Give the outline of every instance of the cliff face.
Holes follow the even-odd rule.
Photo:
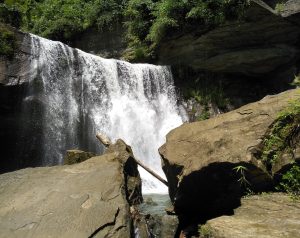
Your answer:
[[[252,76],[266,74],[276,71],[282,71],[289,68],[294,67],[299,59],[300,13],[300,4],[296,1],[288,1],[279,12],[275,10],[261,0],[255,1],[251,1],[251,5],[245,14],[245,20],[240,22],[229,22],[214,29],[207,31],[203,31],[200,26],[189,33],[180,33],[165,40],[161,45],[158,52],[160,62],[164,64],[181,64],[188,65],[196,69],[204,70],[214,72],[238,73]]]
[[[176,85],[183,96],[185,108],[189,115],[190,121],[197,121],[213,117],[221,113],[227,112],[249,103],[257,101],[267,95],[276,94],[292,88],[291,83],[300,75],[300,1],[278,1],[268,1],[252,0],[249,8],[245,13],[245,18],[240,21],[228,22],[210,30],[205,29],[201,26],[194,26],[193,31],[183,32],[174,32],[163,40],[158,50],[159,63],[173,65],[174,80]]]

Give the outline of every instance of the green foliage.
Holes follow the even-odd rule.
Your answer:
[[[246,178],[245,173],[248,169],[244,166],[240,165],[237,166],[232,169],[241,177],[238,180],[238,181],[242,186],[246,186],[250,185],[249,181]]]
[[[210,118],[210,114],[208,106],[205,106],[204,110],[202,111],[200,116],[198,116],[197,121],[201,121],[206,120]]]
[[[48,38],[66,41],[71,39],[76,35],[91,27],[98,27],[100,30],[110,28],[116,22],[122,22],[125,18],[125,25],[127,30],[126,37],[131,52],[127,54],[129,58],[135,59],[148,58],[155,58],[155,50],[162,39],[175,31],[189,29],[190,26],[198,27],[199,25],[204,29],[216,26],[230,20],[240,19],[248,5],[248,0],[192,0],[190,1],[184,0],[85,0],[6,0],[1,4],[0,11],[0,15],[10,16],[4,18],[8,23],[13,21],[8,19],[14,19],[21,24],[22,29]]]
[[[197,26],[201,25],[203,29],[214,27],[223,23],[228,20],[234,20],[241,19],[245,10],[249,4],[249,0],[193,0],[189,1],[185,0],[180,0],[176,1],[172,0],[129,0],[125,11],[127,31],[127,37],[130,46],[134,48],[149,47],[150,49],[147,53],[146,57],[153,57],[156,48],[162,40],[164,38],[175,31],[189,29],[190,26]]]
[[[15,27],[20,27],[22,20],[21,12],[15,7],[13,6],[9,6],[3,3],[1,4],[0,5],[0,22],[3,23],[9,24]]]
[[[128,45],[132,50],[124,56],[126,59],[132,61],[142,61],[152,57],[152,51],[153,47],[150,42],[146,39],[147,37],[148,31],[151,26],[152,22],[154,18],[152,14],[153,8],[154,8],[154,4],[152,0],[129,0],[129,1],[125,10],[124,13],[126,19],[125,26],[127,30],[126,38]]]
[[[185,97],[188,98],[193,98],[199,103],[206,106],[210,103],[214,103],[218,108],[222,109],[226,109],[227,105],[230,103],[229,98],[227,98],[224,92],[224,90],[221,84],[217,84],[217,85],[213,84],[209,85],[203,85],[202,83],[198,82],[199,84],[196,89],[192,89],[189,91],[185,92]]]
[[[300,73],[299,75],[295,75],[294,78],[293,82],[290,84],[297,87],[300,87]]]
[[[123,0],[87,0],[83,1],[79,0],[55,0],[57,1],[49,0],[6,0],[4,4],[7,8],[12,8],[17,9],[22,15],[22,29],[29,31],[42,36],[54,39],[67,40],[71,39],[76,34],[80,33],[90,27],[96,26],[100,29],[111,26],[113,22],[120,21],[122,15],[124,6],[127,1]]]
[[[16,41],[14,33],[5,25],[0,23],[0,56],[4,56],[10,58],[14,55],[15,48],[16,44]]]
[[[292,196],[294,198],[298,198],[300,194],[300,169],[299,165],[295,164],[290,168],[292,169],[289,170],[284,174],[283,175],[280,183],[278,187],[277,188],[278,190],[286,192]]]
[[[238,165],[232,169],[237,174],[239,178],[238,181],[242,189],[244,189],[245,194],[246,196],[253,195],[253,192],[251,188],[251,183],[247,180],[246,176],[246,172],[249,170],[244,166],[242,165]]]
[[[295,133],[299,130],[300,116],[300,101],[298,100],[290,103],[288,107],[279,114],[276,120],[273,124],[267,136],[265,137],[263,142],[262,157],[263,162],[266,164],[267,168],[271,168],[274,163],[278,159],[279,159],[284,152],[292,152],[291,143],[292,138]]]
[[[198,237],[203,238],[211,238],[213,237],[213,233],[212,228],[208,225],[199,225],[199,232],[200,236]]]
[[[277,13],[281,13],[284,9],[285,4],[283,3],[277,3],[275,7],[275,10]]]

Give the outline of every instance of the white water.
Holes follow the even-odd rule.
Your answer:
[[[62,163],[65,150],[78,147],[91,150],[99,150],[99,145],[95,138],[96,133],[100,132],[110,137],[113,141],[120,138],[132,147],[135,157],[141,160],[151,168],[164,177],[161,167],[160,157],[157,150],[165,141],[166,134],[172,129],[182,124],[184,115],[180,115],[176,100],[176,96],[171,72],[167,67],[144,64],[131,64],[126,62],[110,59],[105,59],[68,47],[61,43],[48,40],[32,35],[32,76],[31,85],[35,94],[43,104],[43,165],[50,165]],[[166,193],[168,189],[145,171],[140,170],[143,181],[143,193]]]

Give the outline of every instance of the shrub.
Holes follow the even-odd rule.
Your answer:
[[[279,190],[284,191],[291,195],[293,198],[297,198],[300,194],[300,169],[299,165],[295,164],[290,168],[292,169],[289,170],[284,174],[283,175],[280,183],[278,187],[276,188]]]
[[[212,229],[209,225],[205,224],[206,225],[200,225],[199,228],[199,232],[200,236],[198,237],[203,238],[211,238],[213,237],[213,233]]]
[[[266,165],[269,170],[278,158],[279,159],[284,152],[288,152],[292,153],[291,141],[295,135],[295,134],[299,133],[300,113],[300,101],[298,100],[290,103],[290,104],[286,109],[279,113],[277,118],[271,127],[267,136],[263,139],[262,160]]]

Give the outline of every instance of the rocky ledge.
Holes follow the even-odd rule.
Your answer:
[[[141,202],[141,182],[135,161],[130,147],[121,140],[117,140],[116,144],[111,145],[103,156],[94,157],[79,164],[41,168],[30,168],[0,175],[0,237],[107,237],[130,237],[133,231],[132,221],[129,209],[131,205]]]
[[[261,158],[263,152],[262,147],[263,142],[277,118],[279,112],[287,108],[291,101],[300,98],[300,90],[291,90],[280,94],[266,97],[258,102],[249,104],[231,112],[204,121],[184,124],[170,132],[167,136],[167,142],[159,150],[162,157],[163,169],[168,179],[170,196],[174,204],[175,211],[179,218],[182,225],[186,224],[203,222],[207,219],[226,214],[233,214],[233,209],[240,205],[240,199],[247,189],[256,192],[268,191],[274,189],[274,173],[280,174],[285,166],[293,161],[282,159],[283,163],[275,165],[276,171],[266,167]],[[299,141],[293,145],[293,159],[299,160],[298,151]],[[298,129],[294,136],[300,135]]]
[[[299,63],[299,47],[300,27],[299,23],[300,15],[300,3],[296,0],[283,1],[259,0],[251,0],[251,5],[246,12],[243,20],[239,22],[234,21],[225,23],[218,27],[210,30],[198,24],[189,32],[179,32],[164,40],[160,46],[158,52],[160,63],[174,65],[188,65],[196,69],[214,72],[237,73],[252,76],[256,76],[275,72],[280,73],[286,70],[290,70],[295,71],[294,67]]]
[[[247,197],[241,200],[241,207],[236,209],[233,216],[222,216],[208,221],[206,225],[200,227],[201,237],[220,238],[247,238],[262,237],[267,238],[282,237],[291,238],[300,237],[300,201],[298,200],[293,201],[289,196],[280,193],[276,194],[266,194]]]

